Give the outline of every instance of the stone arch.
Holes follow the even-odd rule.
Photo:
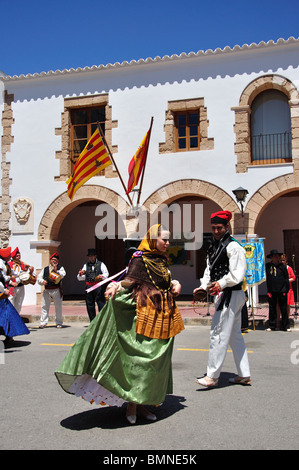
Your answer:
[[[283,92],[287,96],[289,100],[299,100],[299,94],[297,89],[295,85],[288,79],[280,75],[272,74],[267,74],[255,79],[248,84],[243,91],[240,97],[239,106],[250,106],[257,95],[266,90],[273,89]]]
[[[236,136],[235,151],[237,158],[236,172],[247,172],[248,168],[251,163],[250,122],[251,106],[256,96],[262,92],[270,89],[274,89],[280,91],[286,95],[289,101],[291,118],[292,138],[292,155],[294,167],[294,171],[299,172],[299,94],[295,85],[288,78],[275,74],[268,74],[257,78],[252,81],[246,86],[241,95],[239,101],[239,106],[231,108],[235,113],[235,118],[234,131]]]
[[[255,232],[258,221],[263,211],[273,200],[286,193],[299,189],[298,183],[296,183],[295,179],[294,174],[288,174],[273,179],[265,184],[255,192],[248,202],[246,206],[246,213],[249,215],[248,220],[248,232],[253,234]]]
[[[38,240],[57,240],[58,235],[61,224],[65,217],[69,213],[77,206],[87,201],[96,200],[109,204],[118,212],[122,211],[125,213],[129,207],[125,200],[118,194],[112,190],[101,186],[87,185],[80,188],[80,193],[75,195],[71,203],[66,191],[56,198],[50,205],[45,212],[41,220],[38,230]]]
[[[33,243],[37,251],[41,256],[42,267],[48,264],[50,255],[57,250],[59,243],[58,236],[61,225],[66,216],[77,206],[87,201],[96,200],[106,203],[113,207],[119,213],[126,213],[129,207],[125,200],[113,190],[101,186],[89,185],[83,185],[75,195],[71,202],[66,191],[58,196],[47,208],[40,222],[38,229],[38,236],[37,241]],[[37,293],[37,304],[41,304],[41,292]]]
[[[169,204],[180,197],[191,196],[200,196],[212,200],[222,208],[231,211],[233,215],[231,223],[232,232],[239,232],[242,225],[240,210],[233,198],[222,189],[215,185],[202,180],[187,179],[185,180],[178,180],[170,183],[162,187],[156,191],[145,201],[143,205],[146,211],[150,213],[153,212],[154,208],[162,204]]]

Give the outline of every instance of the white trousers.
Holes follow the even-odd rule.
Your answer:
[[[215,308],[215,313],[213,317],[210,335],[210,339],[209,354],[207,370],[207,376],[216,379],[219,377],[227,352],[228,346],[230,346],[232,350],[237,370],[238,375],[242,377],[250,377],[250,371],[247,351],[243,337],[241,333],[241,311],[245,301],[245,293],[241,290],[232,291],[230,303],[227,308],[224,304],[222,311],[217,311],[217,307],[221,299],[221,295],[216,299]]]
[[[49,311],[52,298],[53,299],[55,310],[55,315],[56,325],[62,325],[63,321],[62,316],[62,299],[59,288],[55,289],[44,289],[42,299],[42,303],[41,307],[42,311],[41,315],[40,324],[43,326],[48,324]]]
[[[21,310],[23,301],[25,296],[25,288],[23,284],[22,286],[16,287],[13,289],[14,295],[9,297],[9,299],[12,304],[19,314]]]

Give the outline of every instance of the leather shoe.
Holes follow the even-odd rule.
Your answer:
[[[244,385],[251,385],[251,378],[249,377],[242,377],[238,376],[236,377],[230,378],[229,381],[230,383]]]
[[[131,424],[135,424],[136,422],[136,405],[132,403],[130,403],[127,405],[126,416],[127,421]]]
[[[218,379],[215,379],[203,377],[203,378],[196,379],[195,382],[205,387],[209,388],[218,386]]]
[[[141,405],[137,407],[137,413],[141,416],[150,421],[156,421],[157,419],[156,415],[152,413],[148,410],[142,405]]]

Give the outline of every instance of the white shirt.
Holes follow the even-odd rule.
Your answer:
[[[0,268],[2,272],[2,274],[6,283],[8,283],[11,277],[7,275],[7,268],[5,262],[1,257],[0,260]]]
[[[45,280],[43,276],[44,276],[44,269],[46,268],[43,268],[41,272],[39,274],[37,278],[37,281],[39,285],[43,285],[44,280]],[[66,275],[66,271],[61,265],[60,269],[57,270],[57,275],[58,273],[61,277],[61,281]],[[50,268],[51,270],[51,267]]]
[[[107,268],[105,264],[102,261],[101,264],[101,268],[103,279],[103,280],[109,277],[109,273]],[[77,277],[78,281],[85,281],[86,279],[86,275],[84,274],[80,276],[78,273]],[[82,266],[82,271],[84,271],[86,272],[87,267],[85,263],[83,267]]]
[[[229,260],[229,272],[216,282],[220,283],[219,284],[222,290],[227,287],[232,287],[242,282],[243,282],[245,275],[247,267],[245,252],[244,248],[234,240],[227,245],[226,249]],[[201,284],[200,287],[207,291],[207,286],[210,282],[210,273],[209,266],[208,263],[204,273],[203,278],[200,279]]]
[[[16,277],[15,278],[15,282],[19,283],[21,282],[19,276],[22,271],[23,273],[22,267],[21,269],[21,264],[13,262],[13,269],[11,266],[11,270],[12,276]],[[32,275],[36,276],[35,275],[34,271],[33,271]],[[29,270],[26,271],[29,272]]]

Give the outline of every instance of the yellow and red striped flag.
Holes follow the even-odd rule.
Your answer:
[[[129,176],[128,182],[128,186],[126,194],[129,194],[132,190],[138,183],[141,174],[145,164],[147,155],[151,130],[151,126],[150,128],[144,137],[139,147],[131,160],[129,164],[128,170]]]
[[[108,154],[98,128],[97,129],[92,136],[81,153],[73,169],[72,176],[65,182],[68,186],[67,193],[71,200],[72,200],[75,193],[84,183],[108,166],[112,164],[112,162]]]

